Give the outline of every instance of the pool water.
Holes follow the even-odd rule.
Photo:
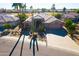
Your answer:
[[[61,36],[66,36],[67,35],[67,31],[66,30],[62,28],[57,28],[59,29],[46,29],[47,34],[53,34]]]
[[[53,34],[61,36],[66,36],[67,35],[67,31],[63,28],[59,28],[57,29],[46,29],[46,34]],[[29,31],[25,30],[25,32],[24,30],[22,34],[25,35],[29,35]]]
[[[3,32],[4,30],[4,28],[2,27],[0,27],[0,32]]]

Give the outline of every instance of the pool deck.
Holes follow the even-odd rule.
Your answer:
[[[39,41],[38,40],[39,48],[39,52],[36,52],[36,56],[79,56],[79,46],[68,36],[64,36],[66,37],[59,36],[52,34],[47,34],[48,47],[47,45],[47,48],[45,42]],[[8,56],[12,48],[16,42],[18,38],[19,37],[2,36],[4,37],[0,37],[0,55],[4,56]],[[30,39],[29,41],[28,36],[25,37],[25,38],[23,50],[23,56],[32,56],[32,48],[30,51],[29,47],[29,45]],[[14,51],[12,55],[15,56],[19,56],[20,51],[21,47],[22,40],[23,36],[22,36],[20,41]]]

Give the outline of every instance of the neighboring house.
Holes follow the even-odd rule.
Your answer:
[[[71,13],[64,14],[64,18],[72,18],[72,19],[78,16],[79,14],[73,12],[69,12]]]
[[[0,26],[1,26],[6,23],[10,24],[15,26],[19,21],[19,18],[15,17],[11,15],[5,14],[0,14]]]
[[[78,23],[79,21],[79,14],[72,12],[67,14],[66,15],[65,13],[63,17],[66,18],[67,18],[71,19],[74,23]],[[65,19],[64,18],[64,20],[65,20]]]
[[[62,17],[66,18],[73,19],[71,20],[75,23],[78,23],[79,21],[79,14],[72,12],[70,13],[64,14],[64,16]]]

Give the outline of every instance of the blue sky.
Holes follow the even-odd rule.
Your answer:
[[[52,5],[53,4],[55,3],[53,3],[26,3],[26,5],[28,10],[31,5],[34,6],[32,7],[36,9],[37,8],[45,8],[50,9]],[[55,2],[56,9],[62,9],[64,7],[68,8],[66,9],[75,8],[79,8],[79,3],[56,3]],[[12,7],[12,3],[0,3],[0,8],[13,9]]]

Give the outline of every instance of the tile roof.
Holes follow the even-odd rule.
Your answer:
[[[17,21],[19,18],[6,14],[0,14],[0,22],[5,22],[3,23],[7,22],[12,21]]]
[[[51,16],[45,13],[38,13],[40,14],[35,14],[33,17],[33,18],[37,19],[38,18],[44,18],[44,23],[50,23],[54,21],[58,21],[56,20],[61,21],[53,16]],[[26,19],[25,23],[27,21],[31,22],[32,21],[32,17],[27,18],[29,19]]]

